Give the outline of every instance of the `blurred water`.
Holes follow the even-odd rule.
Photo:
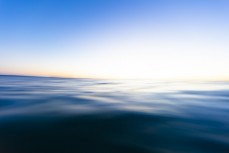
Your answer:
[[[148,80],[109,80],[75,79],[47,78],[37,77],[4,76],[0,76],[0,153],[111,153],[229,153],[229,82],[167,82]]]

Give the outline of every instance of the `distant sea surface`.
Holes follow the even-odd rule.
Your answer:
[[[212,81],[206,82],[182,81],[172,82],[148,80],[110,80],[76,79],[36,77],[14,76],[0,76],[0,153],[229,153],[229,82],[216,82]]]

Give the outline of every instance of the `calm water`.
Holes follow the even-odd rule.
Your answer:
[[[229,153],[229,82],[162,82],[150,80],[108,80],[74,79],[46,78],[34,77],[5,76],[0,76],[0,153]]]

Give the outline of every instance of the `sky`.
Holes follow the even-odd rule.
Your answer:
[[[6,74],[29,75],[89,78],[154,79],[191,79],[214,80],[229,80],[229,0],[0,0],[0,74]]]

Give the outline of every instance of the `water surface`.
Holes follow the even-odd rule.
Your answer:
[[[75,79],[34,77],[9,76],[0,76],[0,153],[229,153],[229,82],[185,82],[179,81],[175,82],[171,82],[148,80],[109,80]]]

